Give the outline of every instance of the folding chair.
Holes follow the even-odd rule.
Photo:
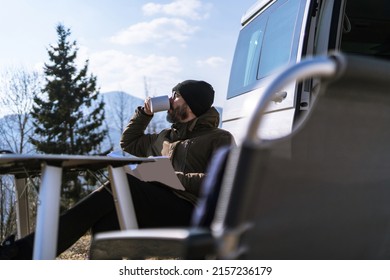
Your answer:
[[[183,259],[377,259],[389,258],[390,210],[390,123],[390,63],[372,58],[336,54],[328,57],[318,57],[304,61],[282,72],[270,85],[262,96],[250,121],[243,143],[236,149],[230,150],[220,184],[220,192],[214,215],[210,207],[203,208],[213,217],[211,226],[195,224],[190,229],[157,229],[103,233],[95,236],[91,248],[91,259],[141,258],[150,255]],[[320,88],[308,114],[298,121],[292,134],[283,138],[274,140],[262,140],[258,130],[264,112],[274,93],[293,80],[301,81],[309,78],[321,79]],[[286,153],[285,144],[291,145],[291,151]]]
[[[263,159],[261,165],[264,169],[257,184],[253,185],[253,199],[248,203],[253,215],[248,218],[253,226],[246,236],[241,239],[241,246],[247,248],[245,258],[254,259],[388,259],[390,255],[390,124],[390,62],[371,58],[338,55],[327,59],[336,63],[336,71],[328,77],[328,81],[324,81],[316,101],[306,118],[298,124],[294,133],[284,139],[270,143],[259,143],[258,148],[265,150],[258,155]],[[286,155],[277,152],[288,141],[291,145],[291,155]],[[256,139],[253,133],[246,138]],[[299,72],[302,65],[294,68]]]

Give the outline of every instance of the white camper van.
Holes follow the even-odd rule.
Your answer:
[[[334,50],[342,50],[343,52],[390,58],[390,1],[386,0],[260,0],[242,16],[241,22],[242,28],[239,34],[231,70],[226,101],[224,105],[222,127],[232,132],[239,142],[240,132],[244,130],[247,119],[266,87],[278,71],[289,65],[294,64],[306,57],[326,54]],[[271,139],[280,137],[290,133],[296,119],[303,113],[308,110],[315,95],[316,81],[308,80],[302,83],[293,83],[276,93],[274,101],[268,108],[260,129],[263,138]]]

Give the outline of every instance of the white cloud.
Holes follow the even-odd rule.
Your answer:
[[[124,45],[148,43],[147,42],[158,45],[163,45],[170,42],[185,43],[190,37],[193,34],[199,29],[197,27],[190,25],[184,20],[175,18],[158,18],[148,22],[143,22],[135,24],[122,31],[110,38],[110,42],[114,43]]]
[[[199,0],[176,0],[168,4],[160,4],[152,2],[145,4],[142,8],[144,14],[148,16],[154,16],[152,15],[162,14],[177,17],[182,17],[189,18],[195,20],[205,19],[205,18],[209,17],[209,12],[213,6],[210,4],[204,4]]]
[[[210,57],[204,60],[199,60],[197,61],[197,65],[200,67],[204,67],[204,66],[208,67],[215,68],[219,67],[225,64],[226,62],[227,61],[223,58],[221,57],[217,57],[213,56],[215,57]]]
[[[145,91],[144,86],[144,77],[148,82],[148,86],[150,95],[155,95],[170,94],[173,86],[178,82],[181,70],[179,59],[175,57],[169,57],[154,55],[149,55],[144,57],[140,57],[114,50],[90,54],[90,69],[98,79],[98,83],[101,87],[101,92],[105,92],[118,90],[122,90],[140,98],[144,98]]]

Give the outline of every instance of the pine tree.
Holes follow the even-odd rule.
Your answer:
[[[31,143],[35,146],[38,152],[49,154],[60,154],[89,155],[99,153],[103,141],[107,134],[107,130],[102,128],[105,116],[103,99],[99,95],[96,76],[87,74],[89,61],[87,60],[81,70],[77,70],[76,61],[78,48],[76,41],[70,42],[68,38],[72,32],[59,23],[56,28],[58,36],[58,41],[56,46],[51,45],[48,49],[50,63],[46,63],[44,67],[45,81],[41,96],[34,97],[34,105],[31,113],[34,120],[34,134],[30,139]],[[64,176],[65,185],[63,192],[68,198],[78,200],[82,190],[81,184],[76,174]]]

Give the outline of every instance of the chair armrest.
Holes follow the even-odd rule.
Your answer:
[[[143,229],[141,230],[135,230],[115,231],[96,234],[92,239],[89,259],[182,259],[206,259],[211,258],[215,253],[215,242],[209,229]]]

